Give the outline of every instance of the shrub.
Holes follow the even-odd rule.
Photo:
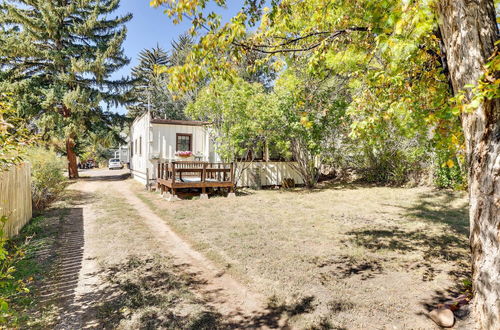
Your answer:
[[[405,184],[418,177],[424,172],[430,161],[430,157],[425,148],[419,147],[416,141],[399,137],[398,139],[381,141],[376,141],[379,143],[367,144],[363,145],[355,155],[353,163],[358,169],[362,175],[364,180],[368,182],[383,184],[401,185]],[[364,141],[356,141],[361,145]]]
[[[8,324],[9,328],[15,325],[16,319],[15,314],[10,305],[10,302],[21,293],[29,292],[23,279],[18,279],[13,275],[16,271],[15,264],[25,256],[25,250],[16,246],[8,246],[10,242],[6,237],[4,230],[5,225],[9,219],[5,216],[1,216],[0,219],[0,325],[4,326]]]
[[[435,185],[439,188],[450,188],[456,190],[465,190],[467,187],[467,173],[463,170],[464,165],[460,166],[459,165],[460,160],[455,157],[449,156],[445,154],[438,154],[437,160],[436,169],[434,173],[434,181]]]
[[[46,208],[52,203],[58,199],[66,186],[66,179],[63,174],[64,164],[64,160],[53,151],[42,148],[31,148],[28,152],[27,157],[31,164],[32,168],[32,193],[33,207],[37,210],[42,210]]]

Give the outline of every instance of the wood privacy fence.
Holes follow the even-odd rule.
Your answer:
[[[0,216],[7,216],[8,220],[5,226],[4,230],[6,237],[11,237],[17,235],[22,227],[31,219],[32,215],[31,180],[31,169],[29,163],[24,163],[19,165],[13,166],[4,171],[0,171]]]
[[[298,171],[294,168],[295,162],[288,162],[272,161],[270,162],[239,162],[236,167],[236,181],[237,187],[246,187],[259,188],[263,186],[281,186],[284,179],[293,179],[296,184],[303,184],[304,182]]]

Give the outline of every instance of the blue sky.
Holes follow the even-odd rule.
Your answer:
[[[175,38],[189,29],[190,25],[188,21],[178,25],[173,24],[161,8],[153,8],[149,6],[149,0],[121,0],[121,4],[119,9],[116,14],[132,13],[134,17],[127,25],[128,31],[127,37],[123,46],[126,54],[131,60],[130,64],[126,67],[115,73],[113,77],[118,77],[130,75],[131,68],[137,64],[137,56],[140,51],[146,48],[152,48],[158,44],[165,49],[169,50],[171,41],[177,39]],[[206,10],[216,10],[226,20],[234,15],[241,7],[242,1],[234,0],[230,0],[231,5],[226,9],[217,8],[213,5],[209,6]],[[122,106],[117,108],[111,108],[110,110],[122,113],[126,111]]]

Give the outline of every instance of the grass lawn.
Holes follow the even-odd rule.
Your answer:
[[[270,305],[283,304],[297,306],[292,310],[282,310],[288,314],[290,326],[301,328],[374,328],[432,328],[433,324],[426,318],[426,311],[441,300],[460,291],[460,282],[466,278],[469,267],[467,202],[465,194],[421,188],[404,188],[372,187],[360,185],[335,185],[311,191],[302,190],[284,191],[273,190],[247,191],[235,199],[216,197],[209,200],[189,200],[171,203],[159,199],[157,194],[143,191],[142,186],[130,180],[131,189],[146,202],[175,230],[196,248],[252,289],[266,296]]]
[[[65,192],[64,201],[57,202],[41,216],[33,219],[11,243],[22,246],[27,254],[16,263],[15,279],[28,281],[30,292],[16,295],[10,301],[13,315],[6,320],[0,320],[0,328],[43,329],[61,328],[68,329],[88,328],[109,329],[151,329],[162,328],[177,329],[202,328],[211,329],[217,327],[221,318],[217,312],[196,294],[197,283],[195,276],[184,270],[183,266],[174,264],[171,256],[161,250],[161,244],[141,221],[137,221],[139,214],[119,197],[109,193],[103,184],[97,192],[85,193],[71,189]],[[92,203],[97,214],[84,213],[81,205]],[[79,288],[80,271],[90,283]],[[78,314],[77,325],[67,323]],[[4,296],[11,293],[6,291],[11,287],[4,287],[1,291]],[[82,253],[85,242],[87,251]],[[76,299],[77,291],[81,298]]]

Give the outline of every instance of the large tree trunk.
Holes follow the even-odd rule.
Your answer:
[[[74,147],[75,145],[72,138],[68,137],[66,140],[66,146],[68,165],[68,175],[70,179],[74,179],[79,177],[78,171],[77,160],[76,155],[74,151]]]
[[[500,100],[484,101],[474,112],[462,114],[462,123],[465,137],[469,170],[470,224],[470,240],[472,255],[474,302],[474,310],[480,329],[500,329],[500,128]],[[438,4],[439,22],[446,51],[446,57],[455,94],[463,89],[466,84],[476,84],[484,71],[483,66],[494,51],[494,44],[498,37],[498,31],[493,0],[440,0]]]

